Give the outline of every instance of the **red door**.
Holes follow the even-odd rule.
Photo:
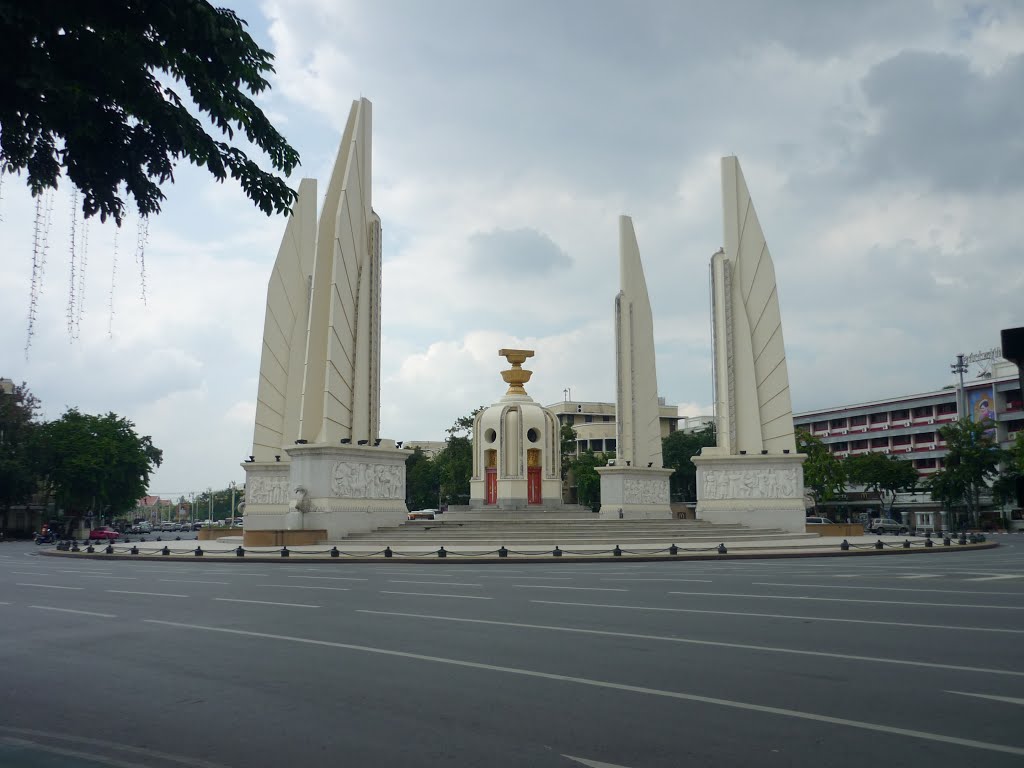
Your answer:
[[[497,485],[496,468],[488,468],[486,471],[486,504],[491,505],[496,504],[497,498]]]
[[[541,467],[528,467],[528,498],[527,500],[529,504],[539,504],[542,502],[541,483]]]

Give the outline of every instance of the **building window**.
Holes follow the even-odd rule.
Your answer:
[[[871,441],[871,448],[887,448],[889,444],[888,442],[888,438],[882,437],[884,438],[873,438]]]
[[[616,452],[616,439],[605,439],[605,450],[610,453]]]
[[[933,432],[929,432],[925,433],[922,433],[915,436],[915,444],[923,444],[934,443],[936,440],[936,434]]]
[[[863,415],[859,416],[851,417],[850,424],[852,426],[863,426],[867,425],[867,415]]]
[[[819,421],[813,423],[812,429],[816,432],[828,430],[828,421]]]
[[[923,459],[918,459],[914,460],[914,464],[915,468],[920,469],[934,469],[936,466],[936,458],[925,458]]]
[[[928,418],[932,417],[933,413],[933,407],[931,406],[916,407],[912,411],[913,418]]]
[[[834,452],[848,451],[848,443],[845,441],[841,441],[832,444],[831,447]]]
[[[955,401],[951,403],[940,403],[937,408],[937,415],[949,415],[956,414],[957,408]]]
[[[854,450],[868,449],[868,440],[857,440],[851,442],[851,448]]]
[[[585,423],[592,423],[593,421],[593,416],[591,415],[584,415]]]
[[[843,428],[847,426],[847,420],[844,418],[840,419],[832,419],[829,423],[829,427],[832,429],[836,429]]]
[[[876,413],[870,415],[870,424],[883,424],[888,422],[888,414],[884,412]]]
[[[611,422],[613,418],[609,415],[605,415],[601,418],[603,422]]]
[[[911,436],[907,435],[903,435],[901,436],[894,436],[892,439],[892,446],[905,446],[911,444]]]
[[[899,409],[891,412],[891,416],[892,420],[897,421],[902,420],[906,420],[910,418],[910,414],[909,409]]]

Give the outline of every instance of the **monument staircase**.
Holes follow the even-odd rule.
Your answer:
[[[452,546],[469,547],[555,547],[570,548],[574,545],[640,545],[648,547],[667,546],[674,543],[681,547],[711,546],[723,542],[745,542],[818,538],[817,534],[787,532],[777,528],[756,528],[739,524],[718,524],[700,520],[657,519],[600,520],[588,519],[471,520],[447,521],[442,519],[409,521],[397,526],[380,528],[372,532],[352,534],[345,538],[345,543],[395,548]]]

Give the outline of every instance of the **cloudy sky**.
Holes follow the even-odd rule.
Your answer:
[[[501,396],[499,346],[534,347],[532,395],[546,404],[564,399],[607,401],[614,397],[612,311],[617,285],[617,215],[633,216],[654,310],[659,391],[685,415],[709,414],[712,397],[707,263],[722,241],[719,157],[738,154],[775,262],[795,409],[799,411],[934,389],[950,383],[954,354],[993,348],[1003,327],[1024,325],[1024,99],[1024,11],[1019,3],[738,0],[718,3],[590,0],[491,2],[469,1],[223,0],[248,21],[253,36],[277,57],[273,88],[259,103],[303,156],[292,186],[304,175],[326,181],[352,99],[365,96],[374,103],[374,205],[384,225],[382,434],[399,440],[440,439],[454,419]],[[244,480],[238,463],[250,452],[266,285],[285,223],[260,214],[233,184],[218,185],[204,173],[184,165],[144,238],[132,217],[115,237],[113,225],[74,226],[80,254],[72,281],[70,189],[56,192],[27,359],[35,205],[21,179],[6,176],[0,189],[0,375],[29,383],[51,419],[68,407],[126,415],[165,452],[150,491],[168,496]]]

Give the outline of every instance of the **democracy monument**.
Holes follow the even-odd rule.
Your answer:
[[[405,462],[410,452],[380,435],[381,220],[372,207],[371,103],[361,98],[353,103],[318,217],[316,180],[303,178],[268,284],[252,450],[242,465],[246,473],[244,539],[246,546],[311,544],[399,525],[406,520]],[[698,519],[804,532],[802,455],[797,455],[774,268],[736,157],[722,158],[724,247],[711,258],[716,444],[692,459],[697,467]],[[663,466],[652,312],[632,219],[619,217],[619,291],[614,300],[616,388],[616,456],[599,471],[602,503],[598,515],[564,507],[562,499],[560,436],[558,418],[525,393],[532,372],[522,367],[533,350],[500,349],[511,367],[500,372],[509,389],[494,404],[475,415],[472,439],[473,463],[469,507],[445,513],[446,520],[527,520],[583,517],[602,520],[670,520],[669,470]]]

